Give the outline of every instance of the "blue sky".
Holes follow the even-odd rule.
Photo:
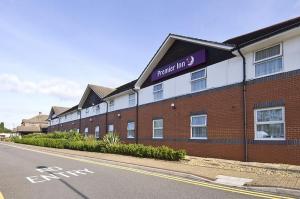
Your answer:
[[[300,0],[230,1],[200,1],[176,0],[138,1],[63,0],[0,0],[0,121],[4,121],[9,128],[14,127],[20,123],[21,119],[33,116],[40,111],[48,115],[51,105],[72,106],[78,103],[85,88],[88,83],[111,87],[115,87],[132,80],[138,77],[165,38],[170,33],[174,33],[216,41],[220,41],[300,15]]]

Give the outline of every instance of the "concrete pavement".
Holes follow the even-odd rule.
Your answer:
[[[88,158],[63,155],[15,146],[7,145],[0,143],[0,190],[5,198],[258,198],[284,198],[283,196],[279,196],[263,193],[255,192],[191,180],[174,176],[151,172],[133,168],[115,165],[106,163],[99,160],[92,160]]]

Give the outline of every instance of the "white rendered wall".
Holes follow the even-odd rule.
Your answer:
[[[242,72],[242,60],[239,56],[234,58],[230,59],[207,67],[207,89],[211,89],[228,85],[241,82],[243,77]],[[163,99],[166,99],[191,93],[191,73],[187,73],[180,76],[178,76],[163,82]],[[153,102],[153,85],[145,88],[141,89],[139,93],[140,101],[140,105],[149,103]]]
[[[300,53],[300,36],[298,36],[279,42],[282,44],[283,60],[283,71],[281,72],[286,72],[295,70],[300,69],[300,57],[299,59]],[[256,50],[257,51],[261,49],[262,48],[257,48],[257,49],[253,51],[246,54],[245,53],[246,61],[246,78],[247,80],[251,80],[256,78],[255,75],[254,54]],[[265,44],[267,45],[264,47],[267,47],[278,44],[278,42],[274,43]]]

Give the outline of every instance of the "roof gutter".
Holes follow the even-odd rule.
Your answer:
[[[247,162],[248,160],[248,151],[247,134],[247,105],[246,96],[247,92],[246,87],[246,62],[245,57],[240,50],[239,46],[237,46],[237,50],[240,56],[242,57],[243,61],[243,80],[242,84],[243,88],[243,94],[242,98],[243,102],[243,133],[244,151],[244,161]]]

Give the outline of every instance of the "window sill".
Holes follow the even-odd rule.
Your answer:
[[[284,141],[287,139],[283,138],[276,138],[278,139],[274,138],[273,139],[271,138],[256,138],[253,140],[258,141]]]
[[[127,139],[135,139],[135,137],[127,137]]]
[[[208,138],[207,137],[205,138],[206,137],[200,138],[192,138],[194,137],[188,139],[193,140],[207,140]]]
[[[208,88],[204,88],[204,89],[193,91],[191,89],[191,94],[192,94],[204,91],[208,90]]]
[[[163,137],[152,137],[152,139],[159,140],[163,139]]]
[[[267,74],[265,75],[255,76],[254,79],[257,79],[270,76],[282,73],[285,71],[283,70],[273,73]]]

